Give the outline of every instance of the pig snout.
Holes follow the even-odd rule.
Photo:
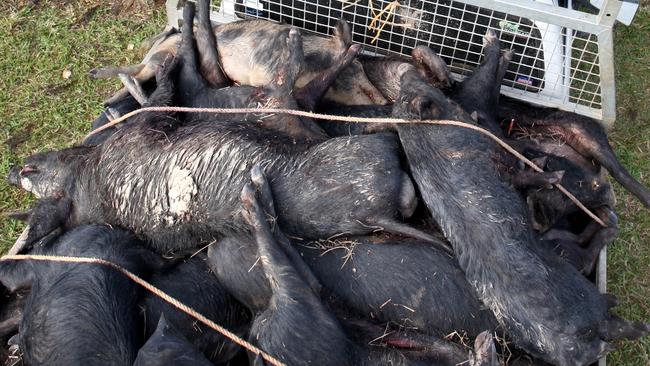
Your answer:
[[[7,176],[7,182],[11,185],[19,187],[21,187],[20,180],[21,182],[21,173],[20,175],[22,168],[19,166],[13,166],[12,169],[11,167]]]

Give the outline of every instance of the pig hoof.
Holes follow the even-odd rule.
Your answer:
[[[548,160],[548,156],[544,156],[540,157],[532,159],[531,160],[535,165],[541,169],[544,169],[546,166]]]
[[[616,214],[610,207],[606,206],[601,207],[597,209],[597,214],[601,220],[602,220],[609,226],[617,226],[618,221],[618,217]]]
[[[517,52],[513,49],[508,49],[503,52],[502,57],[504,61],[510,62],[516,53]]]
[[[601,295],[604,298],[607,305],[606,305],[608,309],[611,309],[619,305],[619,301],[617,297],[614,295],[610,293],[605,293]]]
[[[491,335],[488,331],[484,331],[478,335],[475,341],[474,346],[474,353],[470,361],[470,366],[489,366],[498,364],[496,350],[493,339]]]
[[[493,29],[489,29],[486,33],[483,39],[483,45],[486,46],[494,44],[498,42],[498,38],[496,33]]]
[[[251,184],[246,183],[243,188],[240,196],[243,208],[242,215],[247,224],[254,228],[254,229],[259,228],[260,223],[255,220],[254,207],[256,203],[256,192]]]
[[[259,164],[257,164],[252,167],[250,172],[251,174],[251,179],[253,183],[257,186],[264,184],[265,179],[263,170]]]

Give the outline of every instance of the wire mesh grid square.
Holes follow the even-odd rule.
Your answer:
[[[389,55],[394,54],[408,56],[416,45],[427,45],[447,62],[455,76],[459,79],[469,74],[480,64],[484,35],[489,28],[497,31],[503,48],[513,48],[516,52],[504,79],[502,91],[512,97],[525,96],[528,100],[599,118],[602,105],[599,47],[597,35],[456,1],[444,0],[307,0],[223,0],[219,6],[213,5],[213,14],[218,22],[257,18],[283,22],[317,34],[331,35],[338,19],[344,18],[351,24],[354,42],[363,44],[367,53]]]

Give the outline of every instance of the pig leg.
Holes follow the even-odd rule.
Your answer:
[[[302,88],[294,91],[294,96],[298,104],[304,109],[310,111],[315,110],[318,102],[327,91],[342,70],[351,64],[361,49],[360,45],[353,45],[342,54],[337,57],[330,67],[329,67],[318,75]]]
[[[217,42],[210,19],[210,0],[198,0],[198,25],[196,41],[199,55],[200,67],[201,73],[209,85],[216,87],[224,87],[229,85],[230,83],[223,71],[222,67],[219,61]]]
[[[125,74],[130,76],[134,76],[140,72],[146,67],[144,63],[139,64],[124,66],[114,67],[94,68],[89,71],[90,76],[95,79],[104,79],[116,77],[120,74]]]
[[[69,198],[64,197],[62,198],[48,198],[40,199],[33,209],[29,219],[28,227],[26,237],[21,248],[12,248],[12,254],[18,254],[22,249],[31,245],[55,230],[63,226],[68,219],[71,210],[72,202]]]
[[[334,34],[333,38],[336,43],[339,50],[344,50],[348,48],[352,45],[352,32],[349,23],[344,19],[339,19],[336,26],[334,30]]]
[[[609,319],[605,320],[601,325],[600,334],[601,338],[608,341],[615,340],[620,340],[624,339],[633,340],[646,336],[650,331],[650,324],[646,323],[629,321],[621,318],[615,315],[611,315]]]
[[[179,58],[170,56],[156,71],[156,88],[148,100],[143,106],[145,107],[154,106],[167,106],[171,104],[176,91],[175,89],[174,74],[178,68]]]
[[[451,73],[447,65],[441,57],[434,52],[429,47],[422,45],[418,45],[411,53],[412,58],[419,64],[424,65],[433,76],[434,86],[442,89],[450,87],[452,83]]]
[[[618,232],[618,227],[612,227],[602,228],[592,239],[588,246],[584,250],[583,264],[582,268],[577,268],[584,274],[588,274],[592,273],[601,250],[606,246],[613,242]]]
[[[258,254],[261,258],[266,276],[272,284],[273,292],[273,297],[290,298],[291,292],[298,291],[304,291],[307,286],[300,276],[294,268],[290,260],[284,253],[277,244],[274,236],[268,223],[266,215],[262,207],[270,204],[261,204],[256,192],[252,185],[246,184],[242,191],[241,198],[244,209],[243,213],[245,219],[250,226],[258,246]],[[306,290],[315,295],[311,289]]]
[[[195,10],[193,3],[188,2],[184,7],[183,12],[183,23],[187,25],[182,28],[182,39],[180,48],[178,53],[182,61],[181,62],[177,84],[176,96],[179,100],[179,104],[183,106],[192,106],[196,96],[207,92],[208,84],[203,78],[199,72],[196,57],[196,50],[194,44],[194,36],[192,27]]]
[[[148,100],[144,91],[139,83],[135,78],[131,76],[126,74],[120,73],[118,76],[124,86],[133,97],[137,101],[142,105],[147,104]]]
[[[317,279],[296,250],[291,245],[289,240],[274,223],[272,226],[274,237],[302,278],[307,282],[312,290],[316,294],[320,294],[321,289],[321,285]],[[273,201],[271,186],[266,179],[261,166],[255,165],[251,170],[251,180],[254,187],[259,193],[263,211],[264,211],[267,217],[267,221],[272,220],[274,221],[277,217]]]
[[[499,40],[496,34],[493,30],[489,30],[484,37],[484,45],[483,50],[484,60],[483,64],[474,71],[472,75],[463,81],[458,88],[452,95],[452,99],[458,102],[466,111],[478,111],[479,124],[483,125],[493,133],[502,134],[501,130],[498,125],[497,120],[497,110],[500,85],[501,79],[498,79],[499,74],[500,62],[506,62],[501,57],[500,45]],[[502,70],[508,67],[501,65]]]
[[[268,308],[257,316],[251,327],[250,338],[256,340],[260,348],[289,364],[301,364],[308,360],[320,360],[327,359],[329,364],[349,364],[353,350],[352,345],[337,320],[322,303],[320,299],[300,276],[285,253],[277,244],[266,219],[262,206],[269,206],[269,203],[261,204],[251,184],[245,184],[241,196],[244,217],[250,226],[257,245],[258,255],[261,259],[265,275],[269,281],[272,293]],[[318,337],[314,336],[313,329],[318,329]]]
[[[555,184],[560,183],[565,171],[543,172],[541,173],[529,170],[525,170],[523,171],[519,171],[512,175],[510,179],[512,184],[516,187],[521,189],[533,187],[542,187],[551,188]]]

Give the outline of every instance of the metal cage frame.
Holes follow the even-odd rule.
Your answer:
[[[592,117],[611,127],[616,118],[616,99],[613,45],[613,28],[623,3],[618,0],[603,0],[598,14],[592,14],[531,0],[453,0],[453,3],[464,4],[472,9],[486,9],[522,19],[561,27],[563,33],[569,31],[573,34],[588,34],[588,38],[580,39],[584,44],[581,49],[571,46],[571,50],[583,53],[579,57],[563,55],[569,62],[586,65],[589,70],[578,70],[578,66],[565,66],[566,70],[558,72],[557,79],[567,78],[559,87],[567,89],[564,96],[559,97],[538,91],[532,91],[527,87],[505,83],[501,87],[501,94],[537,105],[552,107]],[[212,12],[211,17],[215,23],[220,24],[240,20],[233,11],[224,8],[224,4],[234,4],[234,0],[222,0],[220,10]],[[179,26],[182,15],[179,9],[180,0],[166,0],[168,24],[175,27]],[[371,53],[382,53],[382,49],[375,45],[374,49],[366,43],[366,50],[370,49]],[[464,72],[451,68],[455,78],[462,79]],[[585,92],[585,98],[581,98],[586,84],[596,91]],[[577,80],[583,84],[579,89],[569,85]],[[582,62],[583,55],[591,57],[596,61]],[[592,44],[597,47],[596,53],[586,49]],[[568,94],[573,91],[580,92],[577,98]],[[584,81],[588,78],[594,78],[598,82]],[[578,80],[577,74],[581,74],[585,80]],[[330,2],[344,2],[347,0],[332,0]],[[258,0],[243,0],[247,2],[255,2]],[[538,55],[532,60],[538,62]],[[553,53],[559,47],[554,46]],[[327,34],[321,31],[316,33]],[[302,0],[308,4],[308,0]]]

